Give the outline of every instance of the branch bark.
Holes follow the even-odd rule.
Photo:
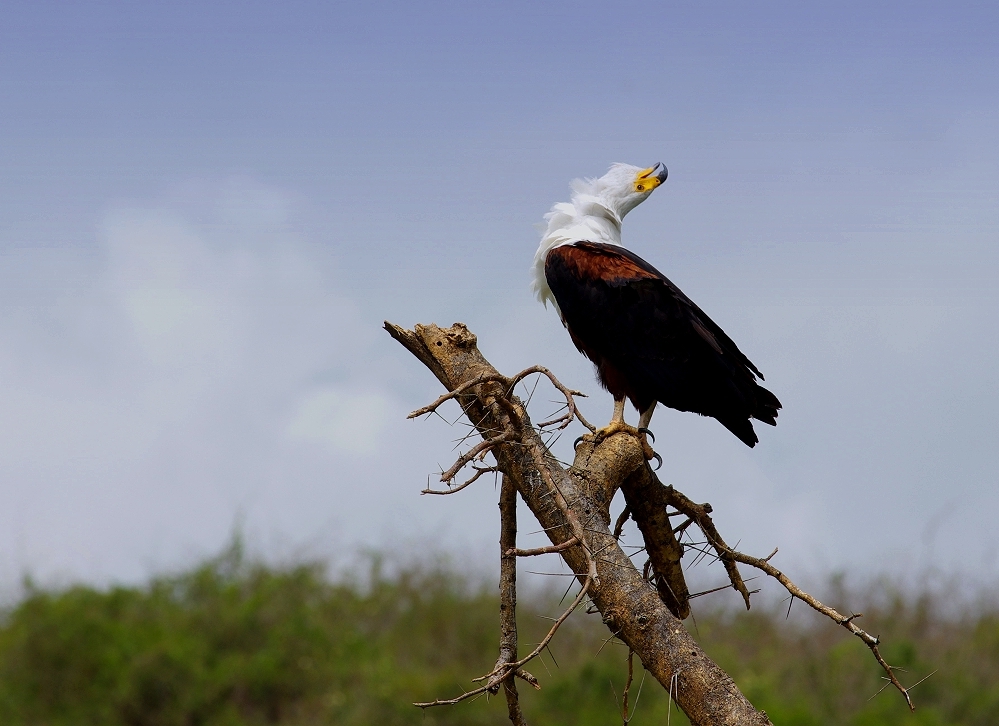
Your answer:
[[[490,448],[500,470],[514,486],[540,522],[555,547],[576,537],[579,543],[560,551],[611,632],[631,647],[647,669],[673,696],[694,726],[763,726],[771,723],[764,712],[757,711],[734,684],[732,678],[707,657],[650,583],[642,577],[610,531],[609,504],[616,490],[639,470],[648,469],[639,442],[625,433],[609,437],[597,446],[580,445],[573,465],[566,471],[551,454],[530,421],[523,403],[504,386],[500,375],[477,350],[476,337],[460,322],[445,330],[433,325],[417,325],[412,332],[386,322],[386,330],[432,371],[449,392],[477,378],[492,379],[467,388],[454,397],[485,439],[497,439],[497,432],[518,431],[516,439],[498,441]]]
[[[500,609],[500,651],[494,671],[507,664],[516,662],[518,658],[518,640],[516,614],[516,555],[511,553],[516,550],[517,520],[516,516],[517,500],[517,491],[514,481],[504,476],[501,487],[501,493],[499,505],[501,516],[500,551],[501,555],[500,590],[501,594]],[[510,672],[502,683],[507,701],[509,718],[514,726],[527,726],[519,702],[515,672]]]
[[[682,550],[669,519],[667,501],[664,495],[664,489],[649,467],[641,467],[624,481],[621,488],[625,498],[627,508],[642,534],[654,574],[652,580],[665,604],[675,616],[682,620],[690,615],[689,601],[690,597],[681,566]]]

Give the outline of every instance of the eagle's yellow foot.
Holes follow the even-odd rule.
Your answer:
[[[622,421],[612,421],[608,424],[589,435],[593,438],[594,445],[597,445],[607,438],[618,433],[626,433],[641,438],[641,434],[637,428],[629,425]]]
[[[661,459],[652,448],[648,441],[648,435],[654,437],[647,428],[638,428],[628,425],[623,421],[613,420],[607,425],[590,434],[585,435],[576,440],[577,445],[580,440],[592,441],[593,445],[597,446],[607,438],[618,433],[626,433],[637,438],[642,447],[645,460],[657,459],[661,463]]]

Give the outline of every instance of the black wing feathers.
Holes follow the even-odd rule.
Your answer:
[[[752,417],[774,426],[780,403],[774,395],[755,381],[764,377],[718,326],[658,270],[633,253],[619,246],[587,242],[579,242],[551,249],[546,260],[545,274],[570,333],[578,348],[596,364],[601,381],[617,397],[625,395],[642,411],[656,400],[667,406],[716,418],[750,447],[758,441],[748,418]]]

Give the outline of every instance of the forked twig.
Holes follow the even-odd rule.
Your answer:
[[[525,377],[532,374],[537,373],[544,375],[549,379],[553,386],[561,392],[566,400],[568,409],[566,414],[551,420],[538,424],[538,428],[542,428],[559,423],[558,429],[565,429],[575,417],[583,425],[592,432],[596,431],[595,427],[586,420],[579,411],[575,403],[574,396],[586,397],[584,393],[566,388],[545,366],[532,366],[516,374],[511,380],[510,393],[514,385]]]
[[[438,397],[433,403],[415,410],[408,415],[406,419],[413,419],[425,414],[434,412],[444,403],[457,397],[475,387],[484,383],[495,382],[499,382],[509,386],[509,379],[499,374],[483,374],[458,386],[452,390]]]
[[[441,395],[433,402],[410,413],[406,418],[411,419],[434,412],[444,403],[457,397],[484,383],[496,382],[505,385],[507,396],[511,394],[516,384],[528,376],[537,373],[546,376],[552,384],[566,399],[567,411],[564,415],[537,425],[539,429],[559,423],[559,429],[565,429],[574,418],[592,432],[596,430],[582,415],[575,403],[575,397],[586,397],[584,393],[570,389],[563,385],[552,372],[543,366],[531,366],[510,378],[497,374],[483,374],[458,386],[453,390]]]
[[[483,440],[461,455],[452,467],[441,474],[440,480],[443,482],[451,481],[463,467],[479,456],[483,456],[496,446],[502,443],[513,440],[516,436],[515,432],[511,431],[504,431],[504,432],[490,439]]]

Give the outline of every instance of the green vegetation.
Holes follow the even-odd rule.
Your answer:
[[[157,579],[144,588],[33,590],[0,621],[0,723],[55,726],[114,725],[332,724],[368,726],[507,723],[502,697],[422,712],[411,701],[456,695],[469,679],[490,670],[496,654],[497,599],[493,587],[475,583],[443,567],[382,574],[376,561],[366,578],[327,578],[320,566],[273,567],[245,562],[236,546],[225,555],[181,576]],[[950,618],[939,614],[933,597],[908,598],[898,595],[867,611],[864,625],[883,636],[888,661],[908,668],[908,683],[937,668],[939,672],[915,690],[918,712],[909,715],[899,694],[889,689],[868,701],[881,686],[880,672],[864,645],[817,617],[785,620],[782,611],[698,614],[698,638],[777,725],[999,724],[999,607],[981,606]],[[520,683],[524,708],[532,724],[620,724],[616,702],[624,682],[626,649],[613,641],[602,646],[607,633],[596,616],[571,617],[545,662],[531,665],[544,688],[536,693]],[[660,685],[646,679],[632,724],[666,724],[667,697]],[[521,604],[522,642],[537,640],[558,603],[538,595]],[[643,673],[638,663],[632,703]],[[687,723],[676,711],[670,723]]]

